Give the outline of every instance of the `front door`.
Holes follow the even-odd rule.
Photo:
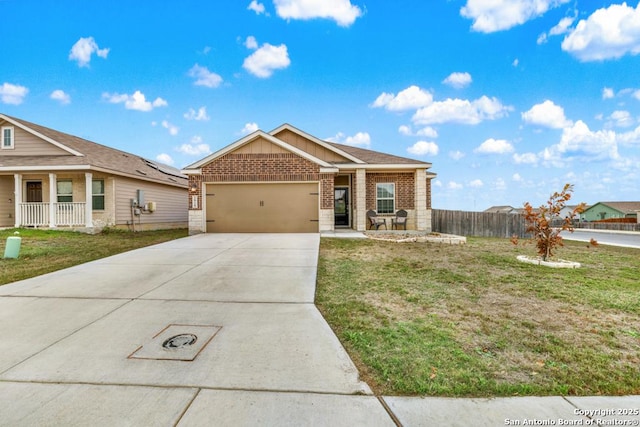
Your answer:
[[[26,184],[26,202],[42,203],[42,182],[28,181]]]
[[[334,190],[334,222],[335,226],[350,226],[349,217],[349,208],[348,187],[336,187]]]

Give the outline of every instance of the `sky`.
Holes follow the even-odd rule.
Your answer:
[[[638,1],[562,0],[281,0],[88,2],[65,0],[0,0],[0,112],[177,167],[185,167],[258,129],[268,132],[286,122],[319,138],[433,163],[433,208],[483,211],[493,205],[522,206],[525,201],[538,207],[567,182],[575,186],[572,202],[640,201],[640,5]]]

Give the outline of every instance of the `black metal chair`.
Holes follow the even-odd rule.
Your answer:
[[[396,212],[396,217],[391,219],[392,223],[392,229],[398,229],[401,225],[405,231],[406,230],[407,216],[408,214],[406,210],[402,209]]]
[[[380,226],[384,225],[386,230],[387,229],[386,222],[386,218],[378,217],[376,212],[374,210],[371,210],[367,211],[366,215],[369,220],[369,229],[373,229],[375,226],[375,230],[378,230]]]

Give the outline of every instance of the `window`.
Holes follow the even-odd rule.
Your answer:
[[[12,127],[2,127],[1,130],[2,145],[1,146],[2,149],[13,149],[14,147],[14,128]]]
[[[105,208],[104,184],[104,180],[92,180],[92,202],[93,210],[104,210]]]
[[[73,202],[73,195],[72,180],[58,180],[56,184],[57,188],[57,202],[60,203],[69,202]]]
[[[378,214],[387,214],[395,212],[395,183],[378,183],[376,186],[376,210]]]

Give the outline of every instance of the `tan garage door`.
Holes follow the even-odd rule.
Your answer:
[[[206,189],[206,206],[207,232],[318,232],[319,199],[317,183],[271,183],[267,184],[207,184]]]

